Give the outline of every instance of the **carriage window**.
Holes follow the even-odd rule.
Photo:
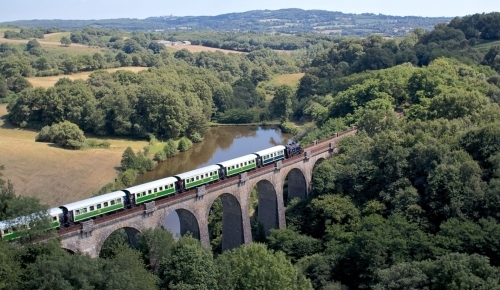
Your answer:
[[[53,221],[57,221],[57,217],[55,216],[53,216],[52,219]]]
[[[196,180],[199,180],[199,176],[196,176]]]
[[[110,202],[110,205],[114,205],[115,203],[114,199],[113,201],[112,199]]]
[[[158,192],[157,191],[157,188],[154,188],[154,193]]]
[[[159,188],[159,191],[162,191],[163,189],[163,187],[161,185]]]
[[[90,211],[94,211],[95,207],[93,206],[91,206],[89,207]]]
[[[84,214],[82,213],[87,213],[87,208],[83,208],[82,210],[81,208],[81,213]]]
[[[97,204],[96,207],[98,209],[100,209],[101,208],[101,204]]]
[[[79,210],[75,210],[74,214],[77,215],[81,214],[80,213],[80,211]]]
[[[108,206],[108,202],[104,202],[103,206],[106,207]]]
[[[120,199],[119,197],[117,200],[116,198],[116,203],[121,203],[122,201],[121,197]]]
[[[148,190],[148,194],[151,194],[151,190]]]

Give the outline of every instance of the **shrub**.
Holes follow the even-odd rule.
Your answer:
[[[127,169],[127,170],[119,175],[119,179],[124,186],[128,187],[132,186],[135,181],[137,175],[135,170],[131,169]]]
[[[167,158],[166,152],[163,150],[159,150],[161,151],[156,152],[153,159],[154,160],[158,162],[162,162],[166,160]]]
[[[219,115],[218,121],[221,123],[231,124],[229,123],[237,124],[252,123],[257,118],[257,114],[255,111],[243,109],[231,109]]]
[[[91,139],[87,139],[84,147],[87,148],[110,148],[110,142],[106,141],[101,141],[101,142],[97,140]],[[43,128],[42,129],[43,131]]]
[[[179,142],[178,147],[177,149],[182,152],[186,151],[190,148],[192,147],[192,143],[188,138],[184,137],[182,137]]]
[[[57,124],[53,124],[51,127],[46,126],[42,128],[42,129],[36,137],[34,141],[41,142],[52,142],[60,145],[64,148],[77,149],[81,149],[85,145],[86,141],[83,131],[75,124],[68,121],[65,121]]]
[[[203,141],[204,138],[197,132],[195,132],[195,133],[191,135],[190,140],[195,143],[199,143],[199,142]]]
[[[174,141],[175,140],[169,139],[163,149],[166,154],[166,157],[169,158],[174,157],[178,152],[177,147]]]
[[[297,134],[298,132],[298,128],[293,124],[289,122],[284,122],[280,124],[280,128],[283,133]]]

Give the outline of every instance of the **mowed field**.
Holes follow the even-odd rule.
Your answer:
[[[0,104],[0,163],[5,166],[2,178],[11,180],[17,195],[38,197],[45,204],[55,206],[87,198],[117,177],[120,164],[121,156],[126,147],[130,146],[136,151],[147,145],[146,141],[131,141],[119,139],[107,139],[111,144],[111,149],[66,150],[47,143],[38,143],[34,141],[37,132],[19,129],[7,123],[5,117],[7,113],[6,104]]]
[[[300,82],[300,80],[304,75],[304,73],[297,73],[293,74],[286,74],[280,75],[276,77],[272,80],[273,82],[279,85],[285,84],[293,87],[298,86]]]
[[[208,51],[211,52],[220,51],[225,53],[229,53],[246,54],[246,52],[235,51],[231,50],[222,49],[209,47],[198,45],[186,45],[182,46],[168,46],[169,49],[177,51],[178,50],[186,49],[193,53],[196,52]]]
[[[72,80],[80,79],[84,80],[88,79],[89,75],[93,72],[83,72],[70,75],[49,76],[47,77],[30,77],[26,79],[35,87],[42,87],[47,88],[51,87],[61,78],[68,78]],[[110,73],[115,72],[119,70],[124,70],[136,72],[149,69],[146,67],[122,67],[118,68],[104,69]]]

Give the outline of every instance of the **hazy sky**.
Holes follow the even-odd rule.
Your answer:
[[[251,10],[291,8],[317,9],[350,13],[378,13],[404,16],[408,15],[421,16],[461,16],[483,12],[500,11],[500,1],[496,0],[350,0],[249,0],[242,1],[234,0],[183,0],[179,1],[165,0],[0,0],[0,22],[16,20],[41,19],[98,19],[121,18],[144,18],[152,16],[173,15],[179,16],[194,15],[215,15],[233,12],[241,12]]]

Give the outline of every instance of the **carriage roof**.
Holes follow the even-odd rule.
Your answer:
[[[174,177],[168,177],[161,179],[157,180],[143,184],[142,184],[124,189],[130,193],[133,193],[142,192],[146,190],[147,190],[174,183],[178,181],[178,179]]]
[[[282,145],[278,145],[270,148],[255,152],[254,154],[261,156],[277,152],[278,151],[285,150],[286,148],[286,147]]]
[[[221,162],[217,164],[223,167],[227,167],[247,161],[256,159],[258,157],[254,154],[250,154],[248,155],[247,155],[233,159]]]
[[[174,176],[182,180],[195,176],[203,174],[214,171],[218,171],[220,168],[220,166],[216,165],[212,165],[208,166],[194,170],[176,175]]]
[[[119,198],[122,198],[126,196],[125,192],[121,191],[117,191],[113,192],[98,196],[83,200],[60,206],[65,208],[69,211],[82,208],[93,205]]]

